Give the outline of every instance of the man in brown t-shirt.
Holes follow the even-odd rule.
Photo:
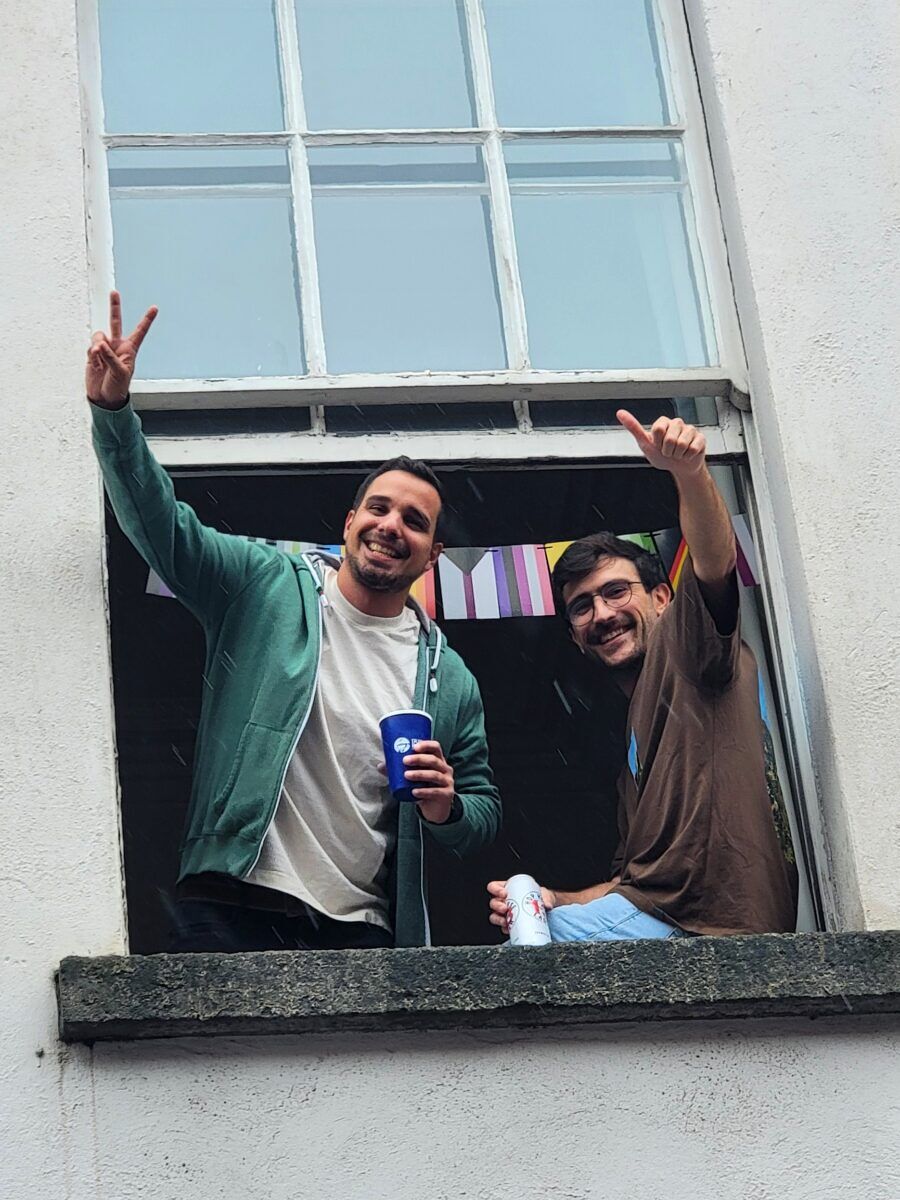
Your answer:
[[[675,597],[656,557],[606,532],[573,542],[556,565],[553,582],[576,646],[611,675],[630,701],[626,731],[626,759],[619,781],[620,843],[612,864],[612,879],[575,893],[543,890],[554,941],[593,940],[794,931],[796,918],[797,875],[760,708],[757,662],[741,639],[735,541],[730,517],[706,465],[704,434],[679,419],[659,418],[649,433],[624,409],[617,414],[654,467],[670,472],[678,489],[680,526],[690,552]],[[506,883],[491,882],[491,922],[506,929]]]

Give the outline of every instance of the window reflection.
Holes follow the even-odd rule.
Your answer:
[[[531,365],[549,369],[683,368],[709,365],[711,360],[706,295],[690,245],[680,149],[675,142],[602,140],[545,141],[524,139],[506,144],[519,270],[524,291]]]
[[[474,126],[475,108],[463,3],[459,0],[295,0],[307,122],[311,129],[437,128]]]
[[[498,117],[501,124],[525,128],[665,124],[671,120],[662,80],[662,60],[656,36],[652,0],[491,0],[483,0]]]
[[[162,133],[271,131],[283,129],[282,102],[273,4],[248,0],[100,0],[99,11],[103,74],[103,93],[106,130],[115,133]]]
[[[278,148],[200,148],[112,150],[109,164],[117,286],[137,312],[157,303],[161,312],[138,360],[138,374],[145,378],[212,378],[299,374],[305,371],[302,341],[287,152]]]
[[[328,373],[479,370],[503,368],[506,362],[490,230],[489,204],[480,147],[461,145],[421,147],[381,146],[311,148],[309,156],[313,192],[314,218]]]

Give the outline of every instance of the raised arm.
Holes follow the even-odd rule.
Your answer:
[[[671,473],[679,495],[679,520],[682,532],[691,554],[694,571],[713,616],[718,620],[723,608],[728,608],[733,590],[732,576],[736,561],[735,537],[729,513],[706,464],[706,439],[700,430],[678,418],[659,418],[648,432],[627,410],[618,410],[617,419],[632,434],[650,465]]]
[[[203,525],[191,508],[176,499],[171,480],[154,458],[142,434],[139,419],[127,402],[137,354],[158,310],[150,307],[127,338],[122,336],[121,301],[118,291],[110,296],[109,332],[94,333],[87,355],[86,392],[92,407],[94,444],[109,498],[122,530],[142,556],[186,606],[201,620],[214,619],[256,569],[262,569],[270,559],[261,549]]]

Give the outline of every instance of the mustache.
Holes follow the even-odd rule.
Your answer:
[[[635,621],[617,619],[597,624],[590,631],[586,639],[587,645],[598,645],[610,634],[635,628]]]

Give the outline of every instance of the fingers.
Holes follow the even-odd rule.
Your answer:
[[[444,756],[440,743],[434,740],[423,740],[413,742],[413,750],[416,755],[423,754],[433,755],[440,758],[443,762]],[[404,762],[409,761],[409,758],[405,758]]]
[[[156,306],[151,306],[145,313],[129,336],[128,340],[132,343],[135,353],[139,349],[145,337],[157,315],[159,310]]]
[[[106,334],[100,331],[93,332],[87,352],[88,366],[93,369],[102,369],[103,365],[103,361],[100,355],[99,350],[100,345],[106,342]]]
[[[405,778],[409,783],[425,785],[414,789],[413,793],[416,798],[423,800],[443,798],[454,790],[454,773],[443,757],[439,743],[431,741],[415,742],[416,751],[433,748],[437,753],[415,753],[403,757]]]
[[[424,770],[441,771],[445,773],[450,773],[450,768],[445,759],[432,755],[410,755],[404,757],[403,762],[404,767],[414,770]],[[407,777],[409,777],[409,771],[407,771]]]
[[[96,353],[114,381],[127,383],[130,379],[130,370],[116,355],[107,342],[103,340],[96,348]]]
[[[491,898],[489,902],[489,919],[490,923],[500,928],[504,934],[509,935],[508,918],[508,905],[506,887],[506,881],[497,881],[488,882],[487,890]]]
[[[417,749],[414,753],[408,754],[403,757],[403,761],[404,765],[415,766],[432,766],[440,764],[447,765],[443,755],[439,755],[431,753],[419,753]]]
[[[705,453],[706,443],[704,435],[693,426],[687,424],[680,418],[659,418],[650,429],[653,446],[662,457],[678,460]]]
[[[122,335],[122,322],[121,299],[120,293],[116,290],[110,291],[109,304],[109,320],[110,336],[113,341],[118,341]]]
[[[508,906],[506,900],[492,899],[489,905],[489,922],[501,929],[504,934],[509,935],[509,915]]]
[[[642,450],[653,445],[653,440],[641,424],[631,413],[623,409],[617,410],[616,416],[620,423],[635,439]]]
[[[427,785],[444,788],[452,785],[452,776],[445,772],[437,770],[408,770],[404,772],[405,778],[409,783]]]
[[[439,801],[448,806],[452,804],[453,789],[441,785],[441,787],[417,787],[412,789],[411,793],[417,803],[427,803],[435,801]]]
[[[110,346],[104,333],[100,332],[94,332],[88,351],[88,366],[94,370],[101,370],[110,369],[117,379],[124,373],[128,373]]]

